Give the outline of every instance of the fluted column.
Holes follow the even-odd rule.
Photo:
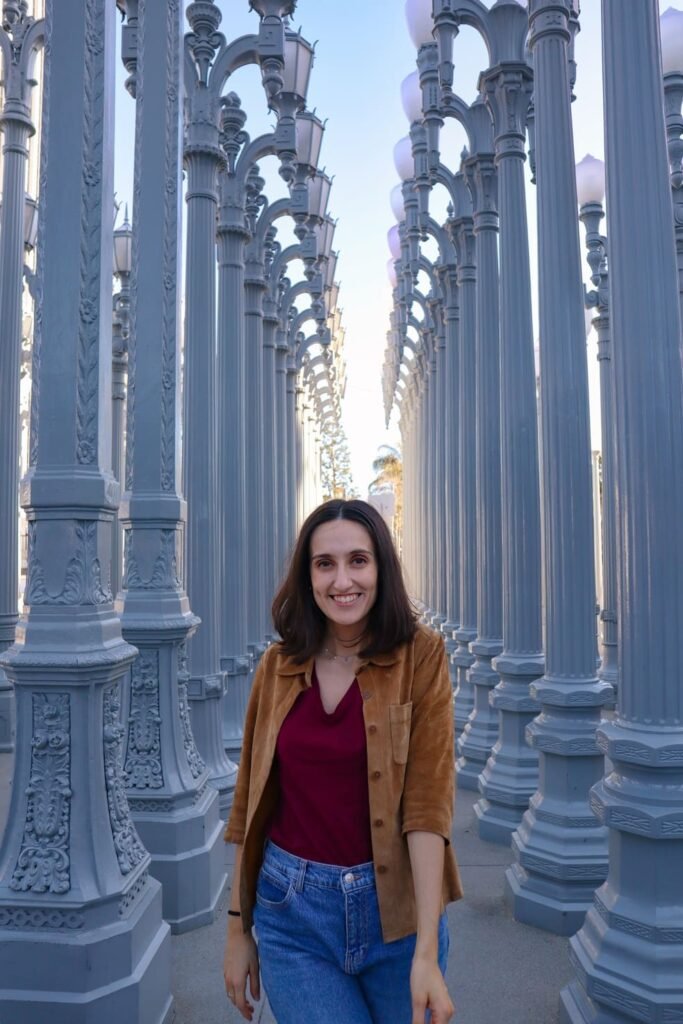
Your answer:
[[[241,752],[244,720],[249,693],[252,660],[247,647],[246,594],[248,589],[246,530],[245,440],[246,418],[244,292],[244,248],[249,235],[246,227],[242,188],[235,176],[223,171],[219,176],[220,203],[217,230],[218,272],[218,447],[218,516],[220,540],[220,566],[219,583],[221,667],[227,677],[227,687],[223,702],[223,744],[229,757],[238,760]]]
[[[114,297],[114,306],[112,350],[112,472],[120,487],[123,481],[125,458],[124,427],[128,369],[128,342],[130,293],[129,274],[122,272],[120,292]],[[112,542],[112,592],[117,595],[122,585],[123,550],[123,533],[117,516],[114,520]]]
[[[264,508],[263,350],[263,300],[266,287],[262,254],[251,243],[247,248],[245,268],[245,350],[246,468],[246,546],[248,551],[262,552],[267,519]],[[248,650],[256,664],[267,647],[266,636],[272,632],[269,613],[270,605],[266,595],[265,561],[260,557],[251,562],[246,596],[247,614],[247,636]]]
[[[434,337],[431,328],[423,329],[423,344],[425,352],[423,403],[424,426],[423,455],[425,469],[424,488],[424,517],[422,521],[425,527],[425,554],[423,563],[424,599],[427,606],[426,621],[431,626],[438,611],[436,607],[435,566],[438,555],[438,544],[435,527],[436,516],[435,471],[435,402],[436,390]]]
[[[161,32],[152,0],[140,0],[138,7],[136,91],[136,124],[132,288],[129,343],[129,394],[127,410],[126,491],[121,502],[120,521],[124,531],[125,572],[119,606],[124,637],[138,648],[139,654],[131,669],[130,691],[124,703],[127,727],[124,745],[124,775],[131,812],[141,838],[152,857],[150,871],[163,885],[163,916],[177,933],[211,922],[225,881],[217,792],[208,785],[209,773],[195,745],[187,697],[186,642],[198,625],[183,585],[183,550],[186,510],[180,486],[180,365],[179,352],[182,139],[181,88],[183,12],[180,0],[168,0]],[[217,669],[215,603],[202,622],[202,681]],[[195,336],[189,335],[185,361],[186,398],[213,405],[205,391],[197,396]],[[201,557],[193,544],[194,559]],[[196,653],[191,668],[197,671]]]
[[[290,503],[288,498],[289,484],[289,438],[287,414],[287,355],[286,334],[279,325],[276,329],[276,347],[275,356],[276,366],[275,389],[276,418],[277,460],[276,464],[278,497],[277,507],[278,515],[278,546],[276,554],[276,585],[280,582],[284,573],[290,546]]]
[[[298,481],[299,438],[297,420],[298,386],[298,376],[295,356],[289,351],[287,356],[286,369],[286,379],[287,401],[286,405],[287,425],[287,482],[288,534],[287,538],[289,545],[293,545],[299,526]]]
[[[0,123],[3,136],[2,227],[0,234],[0,328],[0,386],[2,397],[0,404],[0,645],[0,655],[13,643],[18,616],[19,532],[18,510],[20,463],[20,382],[24,248],[25,185],[29,138],[35,131],[31,118],[32,76],[28,69],[33,62],[32,52],[42,37],[42,22],[33,24],[33,19],[21,15],[8,36],[0,26],[0,48],[2,52],[4,100]],[[10,752],[14,746],[15,704],[12,688],[0,667],[0,752]]]
[[[438,603],[439,619],[435,624],[442,633],[447,622],[448,600],[448,522],[446,445],[448,393],[446,371],[446,331],[444,319],[443,300],[440,300],[438,313],[439,325],[436,337],[436,362],[437,408],[436,426],[437,502],[438,532],[440,547],[440,554],[438,570]]]
[[[475,807],[480,838],[508,845],[538,785],[538,753],[526,741],[526,728],[541,707],[528,688],[543,672],[541,608],[541,549],[537,427],[538,423],[525,188],[525,127],[532,83],[531,69],[524,66],[502,73],[495,70],[486,82],[488,104],[493,118],[498,185],[498,204],[500,223],[500,287],[503,623],[503,651],[493,664],[501,679],[490,698],[499,719],[499,738],[479,780],[482,799]]]
[[[474,707],[474,693],[469,671],[474,661],[470,646],[477,634],[477,515],[476,492],[476,270],[474,260],[474,237],[471,217],[453,222],[458,254],[458,283],[460,299],[459,422],[459,460],[460,588],[460,622],[455,634],[457,646],[453,656],[457,682],[454,705],[456,735],[462,732]]]
[[[458,785],[471,790],[478,790],[478,778],[498,737],[498,716],[489,703],[490,692],[499,681],[491,660],[502,650],[501,506],[500,356],[498,248],[498,217],[496,203],[496,174],[489,154],[475,157],[466,172],[473,201],[476,275],[476,364],[475,368],[476,422],[477,587],[477,636],[470,649],[475,658],[469,673],[474,692],[474,706],[457,744]]]
[[[541,366],[543,557],[545,584],[545,622],[546,666],[544,678],[530,686],[543,711],[527,728],[527,737],[539,753],[540,785],[512,841],[516,860],[505,876],[515,919],[566,935],[580,927],[595,887],[604,879],[607,867],[606,830],[596,821],[589,804],[589,788],[602,775],[603,757],[594,740],[603,704],[611,695],[611,687],[596,677],[595,593],[587,371],[581,267],[568,73],[569,5],[565,0],[532,0],[530,11],[530,41],[534,59]]]
[[[281,495],[277,487],[277,468],[280,460],[279,439],[277,429],[276,386],[276,336],[278,321],[275,304],[267,298],[264,305],[263,338],[263,411],[264,461],[264,514],[269,527],[265,529],[263,549],[265,562],[265,600],[268,611],[272,603],[278,579],[277,565],[280,542],[279,533],[279,503]],[[269,640],[273,640],[273,626],[269,619],[269,627],[265,637]]]
[[[616,551],[615,439],[612,350],[609,309],[609,285],[605,246],[608,241],[600,235],[599,226],[604,214],[601,202],[583,204],[579,215],[586,228],[586,243],[592,279],[597,288],[585,295],[587,308],[598,307],[592,322],[597,334],[600,381],[600,403],[602,450],[602,468],[600,494],[602,537],[602,599],[600,613],[599,648],[600,658],[599,676],[611,684],[616,694],[618,687],[618,655]]]
[[[459,317],[457,272],[454,266],[449,266],[444,275],[445,304],[444,309],[445,343],[444,379],[445,383],[445,415],[444,424],[445,446],[445,489],[446,573],[446,622],[442,625],[451,673],[453,677],[452,656],[456,647],[454,633],[459,625],[459,590],[460,568],[459,517],[459,355]]]
[[[187,540],[187,589],[193,606],[203,623],[188,646],[189,670],[188,696],[191,702],[192,726],[201,755],[207,766],[211,785],[219,792],[221,814],[226,817],[231,804],[237,769],[224,750],[222,701],[227,680],[221,669],[221,637],[219,621],[219,581],[225,578],[223,546],[230,532],[219,528],[217,441],[216,308],[216,253],[217,173],[225,161],[219,145],[219,112],[217,99],[202,83],[194,69],[190,76],[186,61],[187,122],[184,155],[187,178],[187,215],[185,325],[185,352],[186,364],[184,444],[184,484],[188,505]],[[221,13],[213,6],[210,11],[217,29]],[[220,575],[215,571],[218,563],[224,571]],[[197,60],[206,56],[198,49]]]
[[[681,967],[683,960],[683,827],[683,579],[683,536],[680,529],[680,510],[683,499],[683,390],[678,282],[663,115],[657,3],[634,4],[626,21],[620,3],[602,0],[607,190],[610,233],[610,313],[614,337],[614,403],[616,419],[620,657],[619,699],[615,720],[600,724],[597,741],[606,758],[607,775],[592,789],[591,806],[609,832],[610,861],[607,880],[596,892],[583,927],[570,944],[577,977],[563,993],[561,1019],[565,1022],[634,1021],[673,1021],[683,1018]],[[639,204],[633,203],[633,187],[642,179],[649,183]],[[638,61],[633,61],[633,40],[638,42]]]
[[[22,503],[29,521],[29,555],[25,603],[15,642],[1,660],[16,693],[17,730],[12,801],[0,852],[0,1014],[6,1021],[63,1024],[124,1020],[137,1024],[165,1024],[171,1017],[169,927],[162,919],[161,886],[149,873],[150,859],[130,818],[122,767],[121,687],[137,651],[123,640],[110,589],[109,571],[113,522],[119,490],[108,468],[111,456],[111,318],[115,8],[106,0],[48,0],[42,119],[36,322],[33,348],[30,468],[22,484]]]

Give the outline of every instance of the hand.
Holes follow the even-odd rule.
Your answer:
[[[412,1002],[412,1024],[425,1024],[425,1013],[428,1008],[431,1012],[432,1024],[447,1024],[453,1017],[455,1010],[444,981],[443,976],[436,960],[416,955],[413,960],[410,978],[410,983]]]
[[[255,941],[251,933],[243,933],[240,920],[237,927],[228,929],[224,959],[224,977],[227,995],[245,1019],[251,1022],[254,1010],[253,1005],[247,1000],[246,991],[247,978],[249,978],[250,995],[257,1002],[260,998],[260,986],[258,953]]]

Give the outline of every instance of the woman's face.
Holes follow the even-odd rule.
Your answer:
[[[378,571],[372,539],[365,527],[353,521],[341,519],[322,524],[313,531],[310,544],[310,578],[315,601],[326,617],[333,635],[342,640],[354,639],[365,630],[368,615],[376,600]]]

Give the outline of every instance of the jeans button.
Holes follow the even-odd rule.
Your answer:
[[[355,876],[350,872],[349,872],[344,875],[344,881],[347,883],[351,883],[355,880]]]

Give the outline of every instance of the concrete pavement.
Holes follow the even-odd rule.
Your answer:
[[[572,975],[568,959],[568,940],[513,922],[505,907],[503,896],[504,869],[511,859],[510,850],[479,841],[473,807],[477,795],[463,790],[458,795],[453,841],[463,877],[466,898],[449,908],[451,944],[447,981],[457,1007],[456,1024],[557,1024],[559,991]],[[221,967],[229,892],[225,891],[216,921],[210,926],[172,938],[173,964],[172,988],[175,998],[175,1024],[236,1024],[242,1019],[225,998]],[[4,754],[0,756],[0,831],[4,828],[11,785],[12,756]],[[256,1013],[255,1024],[275,1024],[272,1014],[264,1000]],[[338,1020],[330,1007],[330,1024],[354,1024]],[[231,847],[226,847],[226,859],[231,860]]]

